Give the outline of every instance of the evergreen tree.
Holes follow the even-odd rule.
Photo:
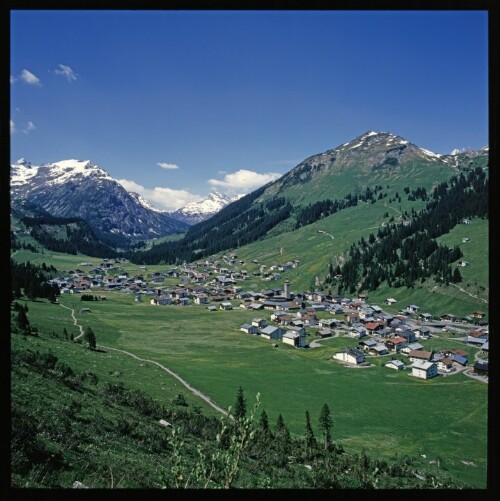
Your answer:
[[[88,349],[93,350],[97,349],[96,348],[96,338],[94,333],[90,327],[87,327],[87,328],[84,335],[84,339],[87,343],[88,347]]]
[[[279,437],[283,440],[289,440],[290,438],[290,434],[288,429],[285,424],[284,420],[281,414],[281,412],[278,416],[276,426],[276,433],[277,437]]]
[[[16,321],[17,326],[22,333],[29,334],[30,332],[30,324],[25,309],[21,307],[18,311],[18,313]]]
[[[269,422],[267,414],[265,410],[263,410],[261,414],[259,422],[259,426],[261,433],[264,438],[273,438],[273,434],[270,428]]]
[[[63,333],[65,340],[68,340],[68,333],[66,328],[64,328],[63,331]]]
[[[244,396],[242,387],[240,386],[237,392],[236,399],[234,406],[234,412],[233,412],[235,419],[239,420],[243,419],[246,415],[246,400]]]
[[[329,449],[328,448],[331,442],[331,430],[333,426],[333,422],[330,410],[327,404],[325,403],[322,408],[319,418],[319,426],[323,433],[324,441],[325,445],[325,449]]]
[[[306,410],[305,413],[306,420],[305,435],[305,444],[306,456],[310,456],[309,455],[311,451],[316,445],[316,439],[315,439],[310,420],[310,414],[308,410]]]

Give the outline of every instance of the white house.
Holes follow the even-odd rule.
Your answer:
[[[423,360],[418,360],[413,363],[411,367],[412,371],[412,376],[424,379],[428,379],[437,376],[437,366],[435,363]]]
[[[240,327],[240,331],[244,332],[248,334],[256,334],[258,333],[258,329],[257,326],[249,324],[244,324]]]
[[[219,307],[220,310],[226,310],[224,311],[230,310],[234,309],[233,308],[232,304],[229,302],[222,302]]]
[[[273,326],[268,326],[260,330],[262,338],[271,339],[275,339],[280,340],[282,339],[285,332],[282,328]]]
[[[401,370],[405,368],[404,363],[399,360],[391,360],[385,364],[386,367],[397,370]]]
[[[365,356],[363,352],[357,349],[352,348],[348,348],[339,351],[333,355],[333,358],[339,360],[353,364],[353,365],[357,365],[365,362]]]
[[[297,348],[306,346],[306,337],[305,333],[301,333],[297,331],[293,330],[287,330],[283,335],[282,339],[283,343],[288,344]]]

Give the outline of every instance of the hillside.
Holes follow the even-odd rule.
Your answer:
[[[152,364],[135,360],[106,347],[90,350],[83,344],[71,342],[76,329],[68,323],[60,323],[57,331],[45,327],[41,316],[31,336],[15,328],[11,336],[12,380],[12,487],[70,488],[80,483],[89,488],[221,488],[375,488],[466,488],[471,486],[433,464],[429,464],[416,457],[385,459],[349,450],[334,438],[325,449],[324,439],[318,431],[314,437],[290,435],[286,413],[275,423],[264,418],[266,412],[258,398],[243,393],[242,412],[247,419],[235,427],[231,420],[202,409],[202,400],[197,400],[176,381]],[[237,408],[238,390],[234,391],[234,413]],[[64,311],[59,305],[44,305],[49,308]],[[34,328],[36,317],[30,314]],[[335,429],[341,423],[335,418]],[[13,309],[14,326],[17,312]]]

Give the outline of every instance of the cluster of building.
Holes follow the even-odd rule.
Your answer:
[[[334,355],[335,359],[355,365],[366,363],[365,356],[387,355],[392,353],[406,355],[411,363],[412,373],[417,377],[429,378],[438,373],[454,372],[458,367],[467,365],[466,353],[459,350],[447,353],[433,353],[425,351],[419,341],[429,339],[432,330],[425,323],[432,322],[474,322],[478,327],[467,332],[466,343],[481,349],[484,353],[488,353],[488,334],[487,323],[482,321],[486,313],[474,310],[470,315],[459,318],[452,314],[443,315],[437,318],[427,312],[421,312],[419,306],[410,304],[394,315],[387,313],[380,306],[368,304],[368,294],[359,294],[353,298],[319,292],[292,292],[289,281],[285,280],[283,288],[273,287],[259,291],[245,290],[241,283],[249,278],[247,271],[237,266],[245,264],[234,254],[222,257],[222,261],[208,259],[172,268],[164,272],[146,273],[146,266],[141,266],[141,273],[131,276],[121,268],[122,259],[105,259],[96,267],[86,272],[79,269],[70,271],[66,277],[54,279],[62,294],[84,292],[90,289],[119,290],[135,294],[135,301],[142,302],[144,296],[149,296],[149,303],[156,306],[197,304],[205,305],[209,311],[222,310],[227,311],[237,307],[253,311],[270,310],[269,321],[257,317],[239,327],[242,332],[302,348],[309,346],[306,329],[312,328],[316,337],[325,338],[332,336],[335,331],[358,340],[358,346],[340,351]],[[281,274],[301,263],[298,259],[281,265],[261,266],[253,259],[252,268],[259,266],[259,271],[251,272],[265,280],[276,280],[281,278]],[[181,283],[170,287],[161,285],[167,277],[179,278]],[[402,361],[392,360],[385,365],[398,370],[405,367]],[[318,318],[318,312],[329,311],[335,318]],[[392,306],[398,302],[395,298],[387,298],[384,304]],[[90,267],[92,263],[79,263],[83,266]]]

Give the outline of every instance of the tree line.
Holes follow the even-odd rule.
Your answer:
[[[413,208],[411,214],[403,213],[404,224],[391,224],[379,228],[377,235],[370,234],[367,242],[364,237],[350,247],[348,260],[336,272],[341,274],[338,284],[338,294],[375,290],[383,281],[392,287],[412,287],[418,280],[422,282],[431,277],[446,284],[461,282],[461,275],[457,267],[453,272],[450,265],[463,255],[458,245],[452,248],[437,243],[434,239],[448,232],[465,218],[472,217],[488,217],[488,178],[480,167],[466,174],[462,173],[437,186],[425,208],[418,213]],[[336,280],[331,267],[324,283],[334,283]]]

